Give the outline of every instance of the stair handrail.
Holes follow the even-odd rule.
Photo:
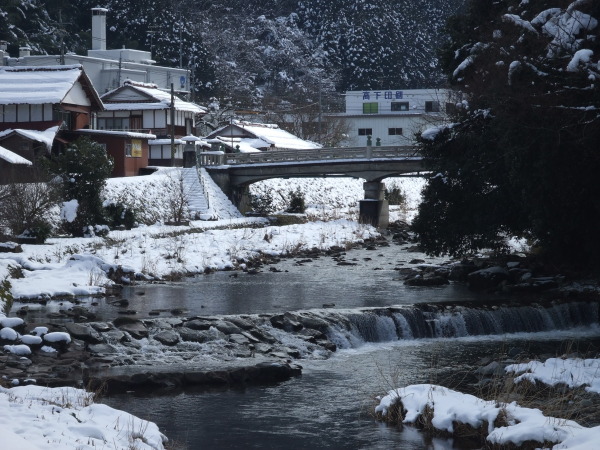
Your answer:
[[[207,189],[207,186],[204,177],[204,175],[201,170],[201,166],[196,168],[198,176],[198,177],[201,183],[203,191],[206,201],[207,205],[207,209],[210,209],[210,190]]]

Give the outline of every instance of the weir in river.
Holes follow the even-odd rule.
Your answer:
[[[341,312],[300,312],[295,315],[315,315],[331,322],[326,333],[331,341],[341,348],[354,348],[366,342],[386,342],[403,339],[444,338],[490,335],[523,332],[531,333],[544,331],[561,330],[578,327],[599,326],[599,306],[597,302],[574,302],[570,303],[557,303],[547,306],[539,304],[523,306],[513,305],[487,307],[428,305]]]

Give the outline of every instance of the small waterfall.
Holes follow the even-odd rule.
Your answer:
[[[331,313],[322,312],[330,324],[327,331],[328,338],[340,348],[354,348],[367,343],[387,342],[405,339],[434,338],[446,338],[524,332],[538,332],[567,329],[575,327],[597,325],[599,321],[599,306],[597,302],[572,302],[547,306],[537,305],[526,305],[483,307],[464,306],[446,307],[442,305],[416,305],[404,308],[387,308]]]

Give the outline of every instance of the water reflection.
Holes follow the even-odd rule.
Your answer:
[[[268,313],[317,308],[334,305],[338,308],[377,307],[401,304],[427,303],[448,301],[481,300],[492,296],[471,292],[465,286],[453,284],[436,288],[405,286],[394,269],[410,265],[406,262],[416,258],[432,263],[443,262],[418,253],[406,253],[398,246],[393,245],[374,250],[358,249],[347,252],[346,261],[354,265],[338,265],[332,257],[324,256],[298,265],[298,261],[307,261],[300,258],[283,260],[275,266],[280,272],[271,272],[268,267],[263,267],[260,273],[253,275],[242,272],[219,272],[187,279],[178,283],[141,285],[125,287],[121,295],[126,301],[122,306],[116,305],[113,298],[97,298],[79,299],[85,307],[95,314],[98,320],[109,320],[120,314],[135,311],[134,317],[146,318],[154,314],[161,316],[171,316],[174,309],[187,315],[207,315]],[[73,306],[68,302],[49,301],[45,307],[31,305],[29,321],[42,320],[47,312],[65,311]],[[24,305],[16,302],[15,310]],[[57,317],[57,321],[73,320]]]

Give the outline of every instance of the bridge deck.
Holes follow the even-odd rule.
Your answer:
[[[275,150],[256,153],[234,153],[212,152],[203,152],[199,154],[200,166],[264,164],[292,162],[367,159],[392,159],[421,158],[415,146],[399,146],[397,147],[368,147],[346,148],[326,148],[302,150]]]

